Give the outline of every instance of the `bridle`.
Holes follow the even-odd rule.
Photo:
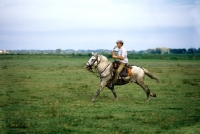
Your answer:
[[[101,56],[99,61],[98,59],[99,57],[99,55],[97,55],[95,60],[90,64],[88,61],[87,65],[88,64],[86,67],[90,72],[95,73],[92,69],[92,67],[97,60],[97,65],[95,66],[95,70],[97,67],[101,62]],[[110,62],[103,70],[99,72],[100,76],[96,76],[98,77],[101,77],[102,72],[103,73],[110,64]],[[107,76],[106,75],[106,77],[107,77]],[[102,76],[102,78],[103,78],[103,77]]]
[[[90,64],[91,63],[87,62],[88,65],[86,67],[88,70],[94,73],[94,70],[93,72],[92,67],[97,60],[97,65],[94,67],[96,68],[100,62],[101,60],[98,61],[98,59],[99,55],[98,54],[95,58],[95,60]]]
[[[98,65],[101,61],[101,57],[99,61],[98,60],[99,55],[97,55],[95,60],[90,64],[91,63],[87,62],[88,65],[86,67],[88,70],[94,73],[92,69],[92,67],[97,60],[97,65],[95,67],[96,69]],[[108,64],[105,69],[104,69],[99,73],[101,74],[110,64]],[[113,49],[113,52],[117,47],[116,45]],[[114,60],[115,62],[115,59]]]

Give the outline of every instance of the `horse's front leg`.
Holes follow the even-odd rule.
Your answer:
[[[100,86],[96,93],[91,101],[94,102],[97,96],[98,96],[105,86],[106,86],[107,82],[103,81],[100,83]]]
[[[118,99],[115,89],[114,91],[114,88],[111,90],[115,98],[115,100],[119,100]]]

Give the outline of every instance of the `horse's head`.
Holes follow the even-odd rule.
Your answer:
[[[96,67],[100,61],[100,57],[98,56],[101,56],[97,53],[93,53],[92,51],[92,56],[89,60],[86,65],[86,68],[91,71],[93,66],[95,66]]]

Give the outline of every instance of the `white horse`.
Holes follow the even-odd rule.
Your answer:
[[[92,67],[95,67],[99,73],[101,82],[100,81],[100,86],[96,93],[92,99],[91,101],[93,102],[103,89],[106,85],[109,89],[109,86],[107,86],[112,79],[113,75],[113,67],[112,63],[110,63],[106,57],[97,53],[92,53],[92,57],[89,60],[86,65],[86,68],[91,71],[92,71]],[[142,87],[143,89],[146,93],[147,97],[147,101],[150,101],[150,96],[155,97],[156,97],[156,94],[151,92],[150,91],[148,87],[144,83],[144,79],[145,75],[146,75],[152,79],[155,79],[159,84],[159,78],[156,77],[151,74],[147,69],[135,66],[132,66],[132,70],[131,70],[133,74],[132,76],[125,77],[125,78],[118,81],[115,85],[125,85],[125,84],[134,82],[135,83]],[[117,101],[118,99],[117,95],[113,86],[113,88],[110,88]]]

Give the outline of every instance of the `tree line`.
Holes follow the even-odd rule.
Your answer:
[[[153,49],[149,49],[136,52],[134,53],[145,54],[191,54],[200,53],[200,47],[199,49],[193,48],[186,49],[184,48],[178,49],[164,48],[157,48]]]
[[[96,50],[78,50],[68,49],[64,50],[60,49],[55,49],[57,50],[7,50],[6,52],[10,54],[68,54],[73,56],[77,55],[79,56],[87,54],[93,52],[95,52],[108,55],[109,54],[111,53],[111,50],[100,49]],[[197,48],[191,48],[187,49],[183,48],[178,49],[166,48],[157,48],[153,49],[150,49],[138,51],[132,50],[133,51],[128,51],[129,54],[197,54],[199,53],[200,55],[200,48],[196,49]]]

